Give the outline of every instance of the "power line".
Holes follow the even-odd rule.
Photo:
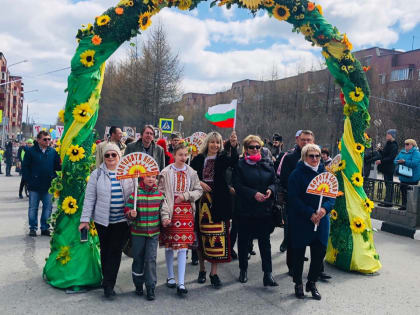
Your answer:
[[[386,99],[374,96],[369,96],[372,98],[377,99],[379,100],[388,102],[397,104],[413,108],[420,109],[420,107],[418,106],[407,104],[399,102]]]

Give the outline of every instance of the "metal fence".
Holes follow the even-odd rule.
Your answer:
[[[401,184],[397,182],[386,182],[380,179],[364,178],[364,189],[367,195],[372,201],[385,203],[392,204],[392,206],[402,206],[401,189]],[[392,195],[392,202],[390,203],[384,201],[385,197],[387,193],[387,189]]]

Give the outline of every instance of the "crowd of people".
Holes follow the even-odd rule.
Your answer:
[[[284,239],[280,247],[281,252],[287,251],[286,260],[290,275],[293,279],[296,298],[303,298],[305,289],[316,300],[322,299],[315,282],[332,278],[324,270],[324,262],[329,232],[329,214],[335,204],[332,199],[325,197],[318,212],[319,197],[306,193],[306,188],[311,180],[323,171],[332,160],[328,149],[316,145],[315,136],[311,130],[300,130],[295,134],[296,144],[291,150],[283,151],[282,136],[274,133],[272,141],[263,141],[258,135],[247,135],[240,144],[235,131],[225,141],[217,131],[208,133],[197,153],[192,155],[187,145],[178,134],[171,135],[168,144],[165,139],[155,140],[154,126],[147,125],[142,129],[140,140],[124,142],[121,128],[111,126],[108,138],[98,143],[96,149],[96,169],[91,173],[86,189],[79,230],[87,229],[94,222],[99,236],[104,295],[111,300],[115,295],[114,287],[116,283],[123,250],[129,238],[133,258],[132,277],[137,296],[146,295],[147,300],[154,300],[157,280],[156,261],[158,247],[164,248],[167,271],[166,286],[176,289],[177,295],[184,296],[188,293],[185,280],[188,250],[192,251],[192,264],[199,264],[197,282],[202,284],[207,281],[206,261],[210,264],[209,281],[216,290],[224,285],[217,272],[225,264],[237,259],[239,263],[238,281],[245,284],[248,280],[248,260],[253,253],[253,242],[257,239],[261,260],[263,286],[278,286],[273,276],[270,236],[278,225],[284,227]],[[23,185],[27,185],[29,193],[29,235],[35,237],[38,229],[38,206],[42,200],[41,235],[50,236],[48,221],[52,210],[51,196],[47,191],[60,166],[60,157],[51,145],[51,137],[47,131],[41,131],[34,141],[28,141],[17,154],[22,164],[21,197]],[[415,139],[405,139],[405,147],[399,154],[395,139],[395,130],[388,130],[386,147],[376,156],[367,152],[365,158],[379,166],[387,181],[397,167],[402,186],[416,185],[420,179],[420,155]],[[133,152],[143,152],[153,157],[159,166],[160,175],[140,178],[136,194],[134,179],[117,180],[116,168],[122,156]],[[310,246],[310,266],[304,291],[302,276],[306,249]],[[279,225],[273,218],[276,206],[283,209]],[[9,142],[6,148],[6,172],[10,173],[9,152]],[[401,188],[404,211],[407,200],[407,189]],[[392,193],[387,186],[385,205],[392,199]],[[177,257],[177,276],[174,272],[175,252]],[[233,249],[237,239],[237,252]]]

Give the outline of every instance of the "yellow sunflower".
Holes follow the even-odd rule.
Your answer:
[[[182,10],[188,10],[192,4],[192,1],[190,0],[180,0],[178,6],[179,9]]]
[[[91,236],[95,236],[98,235],[95,225],[93,221],[92,220],[89,224],[89,231],[91,235]]]
[[[65,198],[62,203],[62,208],[65,213],[70,215],[75,213],[77,210],[78,209],[77,200],[71,196],[69,196]]]
[[[110,22],[111,18],[107,15],[104,15],[100,16],[96,18],[96,22],[98,26],[102,26],[106,25]]]
[[[244,6],[248,8],[249,9],[254,10],[252,9],[257,9],[259,5],[264,1],[262,0],[239,0],[242,4]]]
[[[59,140],[56,142],[56,146],[55,149],[57,153],[60,153],[61,147],[61,140]]]
[[[85,50],[80,56],[80,62],[86,67],[91,67],[94,65],[95,61],[94,57],[96,52],[93,50]]]
[[[353,219],[350,226],[351,230],[355,233],[361,233],[365,230],[366,226],[362,218],[358,217],[357,217]]]
[[[352,175],[351,180],[354,186],[361,187],[363,186],[363,181],[364,183],[363,175],[362,177],[361,173],[357,172]]]
[[[337,220],[338,216],[338,212],[334,209],[332,209],[330,213],[330,215],[331,219],[336,220]]]
[[[147,11],[148,12],[145,12],[139,16],[139,21],[138,19],[139,26],[141,30],[146,30],[151,24],[152,23],[151,18],[151,13]]]
[[[287,20],[290,16],[290,11],[288,7],[284,5],[276,5],[272,11],[274,17],[279,20],[284,21],[282,20]]]
[[[365,148],[364,145],[363,145],[359,143],[355,143],[354,148],[355,151],[360,154],[364,152]]]
[[[130,7],[134,5],[134,4],[133,0],[123,0],[119,1],[119,2],[117,6],[130,6]],[[144,1],[145,4],[148,4],[146,3],[148,2]]]
[[[345,169],[346,167],[346,162],[345,160],[341,160],[338,164],[337,169],[339,171],[341,171]]]
[[[93,143],[91,148],[91,152],[93,155],[96,151],[97,144],[95,143]]]
[[[88,103],[83,103],[76,106],[73,111],[73,116],[75,121],[82,123],[86,123],[92,117],[94,112],[92,108],[90,107]]]
[[[335,263],[339,252],[338,253],[338,249],[332,247],[331,251],[330,251],[327,253],[328,257],[326,257],[327,261],[332,262],[330,263]]]
[[[343,110],[343,114],[347,116],[349,116],[355,112],[357,112],[358,111],[357,106],[353,105],[346,104],[345,106],[344,104]]]
[[[363,91],[360,87],[356,87],[355,91],[351,91],[349,94],[350,98],[355,102],[359,102],[363,100],[364,96],[364,92]]]
[[[71,259],[70,254],[70,246],[61,246],[59,253],[57,255],[56,260],[57,260],[63,265],[67,264]]]
[[[65,110],[63,109],[61,109],[58,113],[59,120],[62,122],[64,122],[64,118]]]
[[[314,31],[313,30],[309,24],[309,23],[302,25],[299,29],[301,33],[305,36],[312,36],[314,35]]]
[[[368,198],[367,198],[363,200],[363,206],[365,211],[369,213],[371,213],[373,208],[374,208],[374,204],[373,201],[372,201]]]
[[[265,7],[274,7],[275,3],[274,0],[263,0],[263,3]]]
[[[76,162],[84,158],[85,156],[85,151],[83,147],[79,147],[79,145],[71,145],[67,151],[66,153],[69,157],[69,158],[72,162]]]

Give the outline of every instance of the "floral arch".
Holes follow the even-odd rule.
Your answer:
[[[60,146],[57,150],[62,160],[62,170],[52,184],[50,191],[57,201],[58,209],[51,219],[54,230],[51,241],[51,251],[44,268],[44,277],[51,285],[61,288],[72,288],[76,290],[82,286],[95,286],[101,283],[101,275],[98,239],[94,224],[91,224],[89,242],[80,244],[78,228],[83,203],[86,181],[89,175],[95,149],[93,131],[98,115],[100,94],[104,78],[105,62],[121,44],[144,31],[151,25],[151,17],[165,7],[176,7],[181,10],[193,10],[201,0],[122,0],[114,7],[110,8],[100,16],[96,17],[94,22],[79,30],[76,37],[79,43],[74,56],[71,61],[71,73],[68,79],[67,98],[65,109],[59,113],[65,127]],[[314,45],[322,48],[322,54],[329,70],[342,90],[341,98],[344,106],[344,131],[339,147],[341,154],[341,162],[333,169],[339,181],[340,195],[337,199],[335,209],[331,214],[331,228],[326,261],[344,270],[352,270],[364,273],[373,273],[380,269],[381,265],[373,243],[373,234],[370,217],[373,205],[364,192],[362,172],[364,149],[370,146],[370,139],[364,134],[370,120],[368,109],[370,91],[365,74],[365,70],[351,52],[352,46],[346,35],[341,33],[324,19],[321,6],[306,0],[215,0],[210,4],[229,8],[234,4],[241,8],[249,9],[254,13],[258,10],[266,10],[271,17],[292,24],[294,32],[300,33]]]

